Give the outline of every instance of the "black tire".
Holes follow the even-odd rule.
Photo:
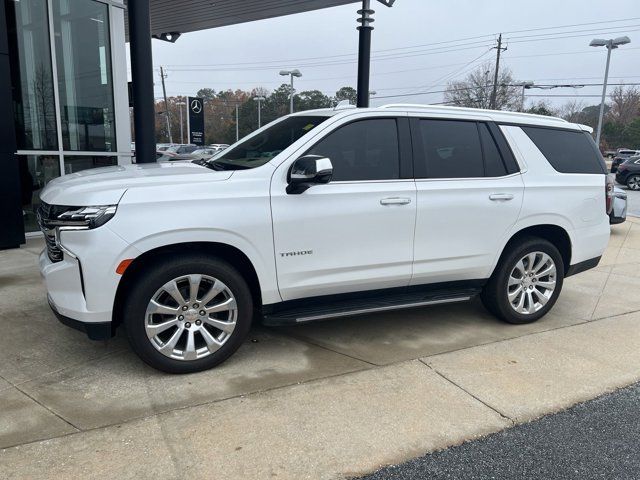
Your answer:
[[[520,239],[509,245],[501,257],[493,274],[481,293],[481,299],[485,307],[494,315],[505,322],[513,324],[523,324],[535,322],[549,312],[557,300],[562,288],[564,277],[564,263],[558,249],[550,242],[542,238],[527,236]],[[545,305],[536,312],[528,314],[521,314],[512,307],[508,299],[508,279],[517,262],[531,252],[543,252],[550,256],[556,266],[556,282],[555,289]]]
[[[626,186],[631,190],[635,191],[640,190],[640,176],[638,175],[630,175],[626,180]]]
[[[169,373],[188,373],[206,370],[214,367],[223,362],[237,350],[246,337],[251,326],[253,314],[253,304],[251,292],[246,282],[233,266],[217,258],[199,254],[188,254],[186,255],[160,259],[142,271],[137,277],[125,301],[123,312],[123,321],[131,347],[143,361],[154,368]],[[181,276],[199,274],[213,277],[224,283],[235,297],[237,308],[236,326],[224,344],[216,351],[205,357],[189,361],[170,358],[157,350],[148,339],[145,328],[145,318],[147,306],[157,290],[170,281]]]

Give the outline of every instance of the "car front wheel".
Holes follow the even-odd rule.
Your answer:
[[[534,322],[544,316],[554,305],[560,293],[564,277],[564,266],[562,258],[558,250],[553,244],[546,240],[534,237],[527,237],[510,246],[508,250],[504,253],[494,273],[483,290],[481,297],[486,308],[499,318],[509,323],[522,324]]]
[[[252,298],[249,287],[240,274],[230,265],[218,259],[205,256],[194,255],[158,261],[138,276],[126,300],[124,321],[131,346],[141,359],[154,368],[171,373],[187,373],[209,369],[221,363],[237,350],[249,331],[253,314]]]

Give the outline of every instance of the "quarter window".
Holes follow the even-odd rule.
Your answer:
[[[606,173],[604,160],[591,136],[587,132],[523,126],[521,127],[555,170],[561,173],[601,174]]]
[[[340,127],[319,142],[307,153],[327,157],[331,160],[333,167],[333,181],[383,180],[400,178],[398,135],[396,119],[365,119]]]

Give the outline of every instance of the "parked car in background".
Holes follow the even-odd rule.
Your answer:
[[[257,313],[267,325],[293,325],[316,320],[404,308],[467,301],[479,294],[487,309],[505,322],[520,324],[534,322],[550,311],[560,294],[565,277],[596,267],[607,245],[613,184],[588,127],[537,115],[450,107],[391,105],[375,108],[311,110],[281,117],[201,165],[190,163],[163,163],[112,167],[75,173],[51,181],[40,193],[39,220],[47,242],[39,261],[51,307],[62,322],[86,332],[93,340],[110,338],[122,323],[134,351],[149,365],[168,372],[183,373],[204,370],[224,362],[243,342]]]
[[[617,155],[613,159],[611,169],[611,173],[616,173],[618,166],[624,162],[630,157],[640,154],[640,150],[633,150],[623,149],[618,151]]]
[[[635,156],[629,158],[623,163],[618,166],[615,178],[617,183],[627,186],[631,190],[640,190],[640,156]]]
[[[193,160],[207,160],[209,159],[221,151],[223,151],[215,148],[206,147],[208,148],[201,148],[194,151],[190,154]]]
[[[162,152],[166,151],[166,150],[175,145],[176,144],[165,143],[161,143],[156,145],[156,150]]]
[[[176,155],[184,154],[188,154],[200,148],[196,145],[190,144],[182,144],[178,145],[173,145],[164,150],[169,153],[178,154]]]
[[[211,148],[216,150],[216,154],[217,153],[224,150],[230,146],[227,144],[212,144],[207,147],[207,148]]]
[[[612,209],[609,215],[610,220],[610,224],[618,224],[622,223],[626,220],[627,206],[627,193],[623,190],[618,187],[614,187]]]

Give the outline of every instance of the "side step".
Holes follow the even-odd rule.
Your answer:
[[[408,292],[406,288],[396,289],[382,293],[368,292],[358,295],[351,294],[322,297],[313,297],[308,299],[285,302],[272,306],[263,313],[263,324],[269,326],[285,326],[345,316],[352,316],[378,312],[440,304],[461,302],[469,300],[480,292],[481,288],[475,287],[454,289],[425,289]]]

